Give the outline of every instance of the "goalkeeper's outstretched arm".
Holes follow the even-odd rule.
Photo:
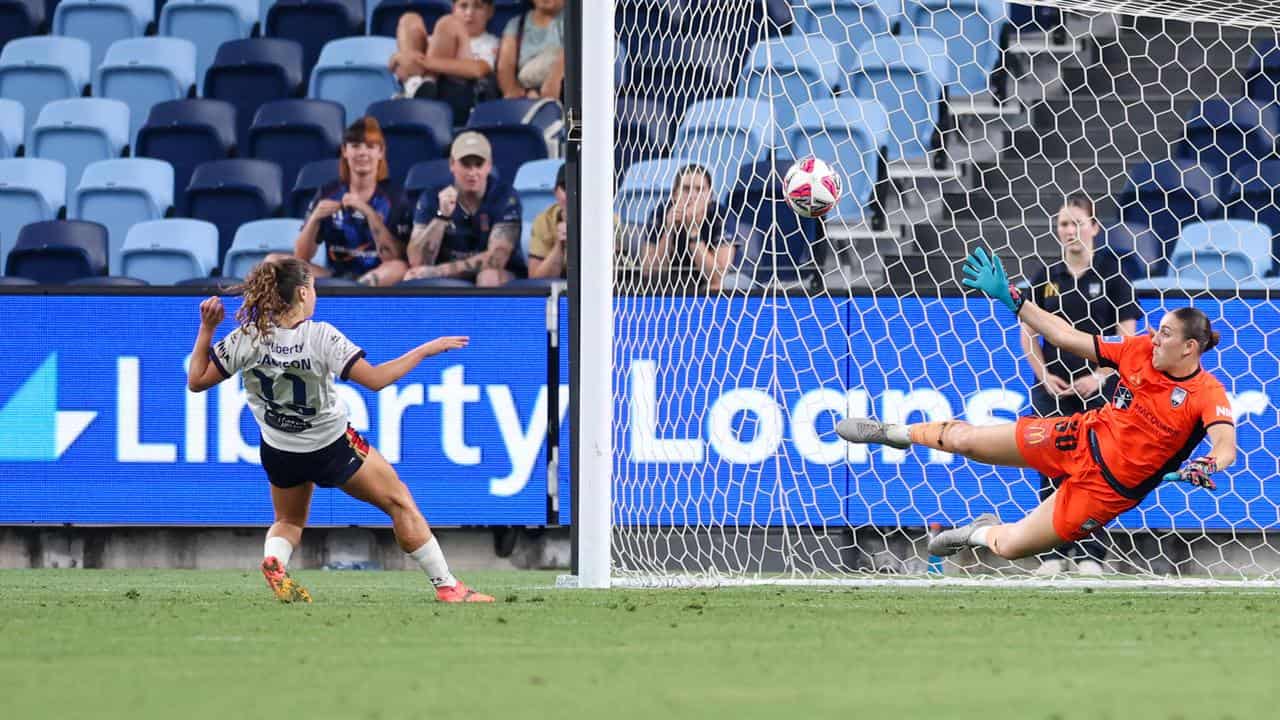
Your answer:
[[[1024,299],[1018,312],[1018,319],[1034,331],[1042,336],[1051,344],[1062,350],[1094,362],[1098,362],[1093,336],[1075,329],[1066,320],[1039,307],[1029,300]]]

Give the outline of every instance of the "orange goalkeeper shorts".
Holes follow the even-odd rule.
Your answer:
[[[1085,427],[1078,416],[1043,418],[1026,416],[1018,419],[1016,426],[1016,440],[1020,454],[1031,467],[1059,483],[1054,498],[1053,524],[1056,534],[1066,542],[1083,539],[1121,514],[1137,505],[1139,501],[1121,496],[1108,484],[1097,464],[1090,455]]]

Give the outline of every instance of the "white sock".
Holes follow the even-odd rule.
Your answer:
[[[888,439],[896,443],[905,444],[911,444],[910,431],[908,426],[903,424],[889,424],[886,428],[886,435]]]
[[[286,539],[279,536],[272,536],[267,538],[264,544],[264,558],[269,557],[274,557],[278,559],[282,567],[287,567],[293,551],[295,547]]]
[[[974,532],[970,537],[968,544],[975,547],[989,547],[987,540],[987,534],[990,527],[983,527],[974,531]]]
[[[419,565],[427,575],[433,587],[453,587],[457,582],[450,572],[445,557],[434,534],[429,541],[409,554]]]

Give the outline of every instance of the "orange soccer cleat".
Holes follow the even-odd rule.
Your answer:
[[[493,597],[468,588],[462,581],[458,580],[453,587],[436,587],[436,596],[439,601],[449,603],[470,603],[474,602],[485,603],[491,603],[495,601]]]
[[[311,603],[312,599],[308,591],[292,579],[276,557],[271,556],[264,559],[261,564],[261,570],[268,584],[280,602],[289,603],[297,601]]]

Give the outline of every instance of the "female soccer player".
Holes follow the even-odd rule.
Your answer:
[[[910,425],[888,424],[865,418],[849,418],[838,423],[837,433],[848,442],[885,444],[902,450],[913,444],[943,450],[994,465],[1033,468],[1052,478],[1062,478],[1058,489],[1027,516],[1015,523],[1003,524],[993,515],[982,515],[968,525],[936,534],[929,544],[930,554],[947,557],[965,547],[986,547],[1001,558],[1017,559],[1047,551],[1062,543],[1083,539],[1138,503],[1163,480],[1179,480],[1212,490],[1216,487],[1210,475],[1231,465],[1237,455],[1234,417],[1222,383],[1200,367],[1201,356],[1220,340],[1202,311],[1189,307],[1170,312],[1150,336],[1095,336],[1075,330],[1066,321],[1027,301],[1010,285],[1000,259],[978,248],[966,259],[964,284],[999,300],[1025,324],[1060,349],[1117,370],[1121,379],[1107,406],[1071,416],[1050,418],[1022,417],[1015,423],[978,427],[962,421],[927,422]],[[1212,445],[1211,452],[1178,469],[1207,433]]]
[[[339,487],[350,495],[378,507],[390,517],[398,544],[426,572],[439,600],[446,602],[493,602],[493,598],[470,589],[450,573],[443,553],[407,487],[380,453],[348,424],[346,408],[335,392],[334,374],[376,391],[402,378],[425,358],[467,346],[467,337],[443,337],[418,346],[396,359],[374,366],[364,359],[364,352],[329,323],[311,321],[316,302],[314,280],[308,262],[288,256],[265,261],[253,269],[243,285],[244,303],[235,316],[241,325],[211,348],[212,336],[225,314],[219,297],[211,297],[200,303],[201,323],[188,370],[188,388],[200,393],[241,371],[250,408],[262,432],[261,461],[270,483],[275,521],[268,531],[261,568],[271,589],[282,602],[311,601],[309,593],[286,574],[287,564],[306,523],[314,486]]]

